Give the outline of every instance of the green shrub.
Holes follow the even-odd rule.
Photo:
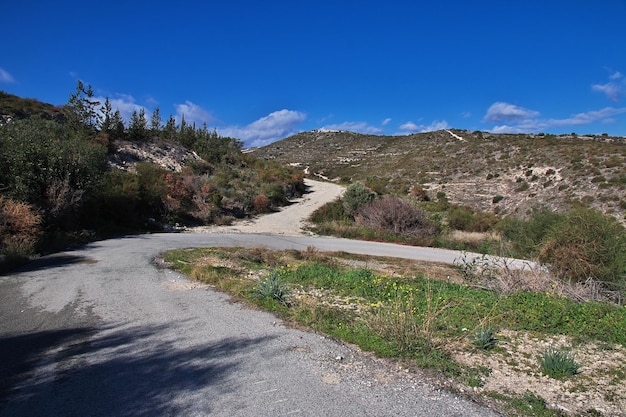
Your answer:
[[[529,182],[522,181],[520,186],[515,189],[516,192],[522,192],[528,190],[530,187],[531,186],[527,183]]]
[[[376,194],[362,183],[356,182],[347,187],[342,199],[345,213],[350,216],[354,216],[358,209],[375,199]]]
[[[540,261],[551,265],[559,275],[566,279],[577,282],[583,282],[590,278],[603,282],[623,286],[626,275],[626,231],[615,219],[605,216],[596,210],[584,208],[577,208],[566,213],[562,220],[551,227],[542,242],[539,257]]]
[[[485,232],[493,228],[498,222],[497,217],[491,213],[479,212],[467,206],[453,206],[448,213],[448,224],[452,229],[471,232]]]
[[[314,211],[310,219],[313,223],[320,224],[325,222],[340,221],[345,221],[348,217],[345,211],[343,202],[340,198],[336,200],[328,203]]]
[[[283,188],[280,184],[274,183],[266,184],[263,188],[263,193],[269,200],[272,204],[277,206],[281,206],[287,203],[287,199]]]
[[[512,252],[511,255],[524,258],[528,258],[536,256],[540,249],[540,244],[547,234],[549,230],[562,220],[563,215],[558,213],[547,210],[538,210],[533,213],[530,219],[524,220],[513,217],[507,217],[501,220],[498,225],[498,229],[502,235],[511,245]]]
[[[92,143],[89,138],[64,132],[59,124],[37,118],[30,118],[10,123],[0,127],[0,183],[3,187],[3,194],[11,198],[47,208],[51,186],[58,184],[66,184],[71,190],[89,190],[98,185],[102,174],[106,169],[106,146]]]
[[[96,193],[94,197],[94,203],[90,210],[95,217],[99,217],[102,221],[115,223],[122,225],[129,225],[138,221],[138,209],[141,200],[140,191],[139,180],[138,176],[134,173],[117,170],[112,170],[104,176],[102,185]]]

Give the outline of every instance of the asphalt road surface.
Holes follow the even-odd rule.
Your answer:
[[[245,308],[207,286],[197,284],[172,271],[155,266],[154,259],[161,252],[171,248],[221,246],[261,246],[277,249],[302,249],[314,245],[317,249],[453,262],[458,252],[318,237],[296,236],[283,228],[277,234],[219,233],[152,234],[96,242],[79,249],[44,257],[7,276],[0,276],[0,416],[413,416],[493,416],[500,415],[461,397],[435,388],[421,373],[395,367],[320,335],[289,328],[271,314]],[[294,218],[281,216],[293,224]]]
[[[301,249],[313,245],[322,250],[346,250],[402,256],[450,256],[447,252],[326,238],[274,236],[235,233],[231,234],[153,234],[92,243],[81,249],[45,257],[8,276],[0,277],[0,353],[2,358],[0,392],[0,416],[378,416],[491,416],[497,414],[460,397],[434,388],[418,374],[389,366],[354,349],[318,335],[286,327],[273,315],[245,308],[206,286],[197,285],[174,272],[156,267],[152,261],[158,253],[169,248],[182,247],[243,245]]]

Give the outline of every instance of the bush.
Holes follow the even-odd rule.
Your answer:
[[[88,190],[98,185],[102,174],[106,169],[106,146],[94,144],[88,138],[75,135],[68,135],[57,123],[36,118],[31,118],[10,123],[0,128],[0,182],[3,186],[5,195],[14,199],[44,206],[50,206],[48,195],[50,188],[62,184],[71,190]]]
[[[371,229],[387,233],[414,238],[433,238],[438,232],[437,228],[431,224],[421,210],[402,199],[398,198],[386,198],[381,200],[375,200],[364,206],[359,210],[355,216],[356,223],[361,226]]]
[[[527,258],[537,256],[541,243],[547,234],[549,230],[561,221],[563,216],[562,214],[546,210],[538,210],[533,213],[532,217],[528,220],[524,220],[512,217],[506,217],[497,225],[504,238],[512,245],[512,256]]]
[[[254,198],[253,202],[254,210],[258,213],[265,213],[269,211],[270,205],[270,200],[263,194],[259,194]]]
[[[32,253],[35,245],[41,233],[41,216],[30,205],[0,196],[0,252],[11,259],[29,257]]]
[[[540,261],[551,265],[560,276],[575,282],[583,282],[590,278],[607,283],[623,285],[626,275],[626,231],[615,219],[605,216],[596,210],[584,208],[577,208],[566,213],[562,220],[551,227],[542,243],[539,255]]]
[[[275,183],[267,184],[263,187],[263,193],[269,200],[273,205],[277,206],[281,206],[287,204],[287,200],[283,186],[279,184]]]
[[[465,206],[454,206],[449,210],[448,217],[448,223],[450,227],[456,230],[471,232],[485,232],[493,228],[498,222],[498,220],[496,216],[492,214],[483,212],[475,212],[472,208]]]
[[[347,215],[352,216],[362,207],[375,199],[376,194],[360,182],[356,182],[347,187],[342,199],[344,208]]]
[[[309,220],[314,223],[319,224],[326,222],[339,221],[344,221],[349,219],[345,212],[343,202],[341,199],[335,199],[337,200],[328,203],[314,211]]]

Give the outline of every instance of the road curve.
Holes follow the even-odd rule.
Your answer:
[[[357,350],[315,334],[289,328],[271,314],[247,309],[208,287],[196,284],[172,271],[156,267],[152,261],[160,251],[172,248],[211,246],[264,246],[277,249],[316,247],[322,250],[337,250],[405,257],[426,257],[439,261],[450,261],[453,252],[317,237],[274,236],[237,233],[183,233],[142,235],[92,243],[80,249],[45,257],[8,276],[0,277],[0,352],[2,356],[0,392],[0,416],[171,416],[367,416],[493,416],[497,414],[460,397],[434,388],[418,374],[390,367]]]
[[[273,249],[304,249],[310,245],[324,251],[340,251],[451,263],[459,256],[459,252],[302,235],[302,220],[318,206],[337,197],[343,190],[335,185],[308,181],[311,192],[281,212],[227,228],[204,228],[195,233],[141,235],[91,243],[82,248],[42,258],[0,279],[0,417],[9,416],[319,416],[493,416],[498,415],[465,399],[435,388],[418,372],[406,372],[322,336],[289,328],[271,314],[248,309],[229,301],[227,296],[191,281],[170,270],[157,268],[153,261],[158,254],[171,248],[223,246],[261,246]]]

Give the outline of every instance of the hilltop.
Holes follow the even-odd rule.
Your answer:
[[[444,196],[451,202],[502,215],[512,214],[523,216],[534,208],[543,207],[559,212],[574,205],[594,207],[625,222],[626,204],[626,138],[603,135],[499,134],[454,129],[401,136],[376,136],[343,131],[314,131],[301,133],[252,151],[259,158],[272,159],[301,168],[308,174],[343,183],[362,181],[379,193],[404,194],[423,189],[430,199]]]
[[[0,92],[0,125],[12,120],[18,120],[27,118],[33,116],[38,116],[44,119],[61,121],[63,118],[62,107],[52,105],[52,104],[42,102],[36,99],[24,98],[1,91]]]

